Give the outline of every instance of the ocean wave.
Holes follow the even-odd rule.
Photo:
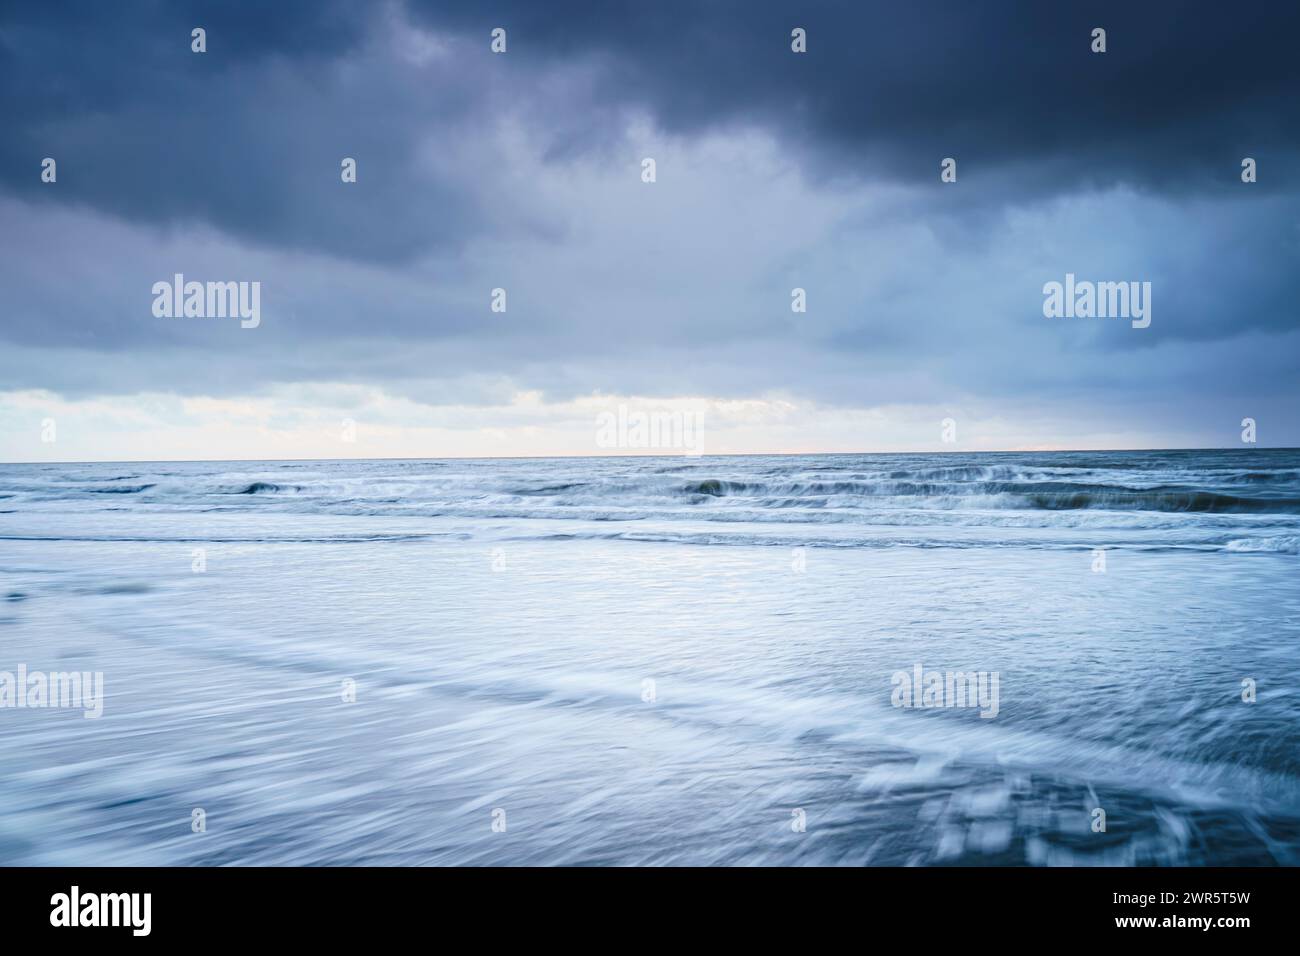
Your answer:
[[[984,498],[983,507],[1054,510],[1102,509],[1195,512],[1269,512],[1284,513],[1300,511],[1300,497],[1281,496],[1251,497],[1173,486],[1137,487],[1113,484],[1097,484],[1051,481],[1034,482],[1012,481],[932,482],[901,481],[875,482],[850,481],[744,482],[719,479],[708,479],[683,484],[679,490],[685,496],[777,498],[787,504],[794,499],[814,500],[820,497],[901,498],[924,498],[950,506],[969,498]]]
[[[1300,553],[1300,536],[1294,535],[1280,535],[1276,536],[1243,538],[1230,540],[1227,544],[1225,549],[1236,552],[1264,552],[1281,553],[1295,555]]]
[[[274,493],[286,491],[295,492],[303,490],[299,485],[284,485],[266,481],[254,481],[237,490],[225,493],[244,495],[252,495]]]
[[[896,537],[912,535],[921,547],[940,540],[1051,539],[1061,542],[1154,543],[1294,554],[1293,538],[1300,533],[1300,452],[1255,449],[1242,451],[711,457],[404,461],[181,463],[163,466],[37,465],[0,467],[0,494],[7,514],[99,516],[94,520],[119,521],[121,515],[253,515],[287,521],[317,519],[465,520],[465,527],[480,532],[480,522],[549,520],[611,524],[715,523],[725,535],[739,525],[806,526],[805,535],[829,533],[831,526],[898,529]]]
[[[1034,551],[1088,552],[1097,548],[1097,542],[1023,537],[973,538],[933,536],[907,536],[886,534],[829,536],[712,530],[707,531],[639,530],[625,531],[573,531],[512,535],[506,540],[584,540],[679,544],[699,546],[835,549],[944,549],[959,550],[1010,549]],[[1251,549],[1233,548],[1221,541],[1199,540],[1160,540],[1123,543],[1123,550],[1145,552],[1214,552],[1228,550],[1246,551]],[[1265,551],[1283,549],[1260,547],[1252,550]]]
[[[0,541],[80,542],[111,543],[212,544],[341,544],[420,541],[441,539],[456,540],[469,540],[474,536],[467,532],[416,532],[390,533],[377,532],[373,533],[348,533],[304,535],[286,534],[245,535],[215,534],[196,536],[179,535],[109,534],[0,534]]]

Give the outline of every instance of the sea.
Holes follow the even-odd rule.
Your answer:
[[[1300,450],[1230,450],[0,465],[0,865],[1300,865]],[[99,713],[73,697],[32,696],[19,674],[102,674]]]

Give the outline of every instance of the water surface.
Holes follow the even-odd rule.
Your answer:
[[[0,670],[103,671],[107,698],[99,720],[70,709],[0,709],[0,862],[8,864],[1293,864],[1300,862],[1300,452],[1257,451],[60,465],[0,465]],[[999,673],[999,710],[991,720],[971,708],[895,708],[891,676],[920,664],[927,669]],[[191,832],[194,809],[206,812],[206,833]],[[1255,681],[1257,701],[1242,701],[1244,679]]]

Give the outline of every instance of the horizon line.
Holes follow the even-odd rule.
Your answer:
[[[1127,448],[1025,449],[989,449],[962,452],[956,449],[935,451],[765,452],[705,454],[694,455],[681,452],[669,452],[661,454],[595,455],[566,454],[544,455],[453,456],[389,456],[334,458],[241,458],[49,460],[37,461],[0,461],[0,467],[11,465],[155,464],[190,464],[282,462],[414,461],[513,461],[567,459],[630,459],[677,458],[690,459],[768,457],[826,457],[883,455],[986,454],[1042,454],[1046,455],[1092,453],[1155,452],[1220,452],[1237,450],[1237,446],[1221,447]],[[1252,444],[1247,446],[1257,451],[1300,451],[1299,446],[1261,446]]]

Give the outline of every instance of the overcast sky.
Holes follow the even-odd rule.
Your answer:
[[[0,7],[0,460],[597,454],[595,417],[603,410],[699,411],[705,452],[1240,446],[1241,419],[1255,418],[1260,446],[1300,444],[1300,4],[1171,2],[596,2],[30,2]],[[1070,273],[1082,280],[1151,282],[1150,327],[1124,319],[1045,318],[1043,286]],[[260,281],[262,322],[154,316],[152,286],[178,273],[193,281]],[[940,443],[942,419],[956,420],[956,445]],[[1258,182],[1242,183],[1242,158],[1256,159]],[[342,158],[356,158],[357,182],[341,181]],[[1106,53],[1091,52],[1093,27],[1106,28]],[[940,181],[943,158],[957,160],[957,182]],[[191,52],[192,28],[206,29],[206,53]],[[793,28],[806,29],[807,53],[791,51]],[[806,289],[807,312],[791,311],[793,288]],[[506,29],[506,53],[490,50],[495,27]],[[492,289],[506,289],[506,311],[491,311]],[[42,182],[44,158],[57,160],[57,181]],[[656,182],[643,182],[644,158],[655,159]]]

